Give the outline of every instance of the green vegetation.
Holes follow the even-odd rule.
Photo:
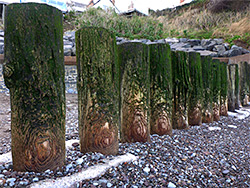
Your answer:
[[[174,9],[166,9],[159,11],[149,10],[149,16],[145,17],[134,16],[131,18],[117,14],[114,9],[110,9],[104,10],[100,8],[91,8],[84,12],[79,14],[80,13],[69,12],[65,17],[65,26],[71,29],[78,29],[84,26],[90,26],[103,27],[113,32],[117,36],[133,39],[137,39],[144,38],[152,40],[169,37],[206,39],[211,38],[222,38],[231,45],[236,44],[245,48],[250,48],[250,3],[247,4],[243,1],[239,1],[234,0],[230,3],[225,5],[225,0],[197,0],[183,6],[177,7]]]
[[[151,17],[145,17],[133,16],[132,18],[128,18],[125,16],[121,16],[116,13],[114,9],[109,9],[106,11],[100,8],[91,8],[81,14],[76,15],[71,13],[67,15],[66,19],[72,19],[74,25],[76,29],[86,26],[90,26],[101,27],[105,28],[112,32],[117,36],[133,39],[138,38],[136,39],[144,38],[152,40],[163,38],[163,24],[155,18]]]

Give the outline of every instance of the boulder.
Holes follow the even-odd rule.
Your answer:
[[[73,47],[74,44],[72,44],[74,43],[68,40],[63,40],[64,45],[71,45]]]
[[[240,49],[233,49],[232,47],[232,49],[228,51],[228,57],[231,57],[241,55],[242,53]]]
[[[195,51],[202,51],[206,49],[201,46],[194,46],[192,49]]]
[[[186,43],[175,43],[170,46],[172,50],[179,50],[181,48],[189,48],[192,46],[190,44]]]
[[[159,43],[164,44],[166,43],[165,39],[161,39],[159,40],[155,40],[155,42],[161,44]]]
[[[179,39],[175,38],[167,38],[165,39],[166,43],[172,44],[170,43],[178,43],[179,41]]]
[[[223,44],[226,50],[230,50],[230,45],[227,43],[225,43]]]
[[[205,56],[218,57],[218,54],[215,52],[210,51],[206,50],[202,51],[198,51],[196,52],[200,53],[201,56]]]
[[[215,45],[213,49],[213,51],[218,52],[219,57],[220,56],[223,56],[223,54],[226,50],[224,46],[225,45]]]
[[[64,56],[71,56],[72,50],[72,45],[64,45]]]
[[[209,43],[205,46],[203,47],[207,50],[212,51],[212,50],[216,44],[216,42],[214,41],[209,41]]]
[[[193,46],[197,46],[201,45],[201,40],[197,39],[188,39],[187,43],[188,42],[193,48]]]
[[[185,43],[189,40],[186,38],[181,38],[180,37],[179,42]]]
[[[223,39],[213,39],[213,41],[215,41],[217,45],[222,45],[224,41]]]
[[[205,47],[206,46],[210,44],[212,40],[210,39],[202,39],[201,42],[201,46]]]

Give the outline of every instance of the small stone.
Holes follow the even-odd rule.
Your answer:
[[[227,170],[223,170],[222,173],[224,175],[226,175],[231,171]]]
[[[81,165],[83,162],[84,161],[83,158],[80,158],[75,162],[79,165]]]
[[[38,182],[39,180],[38,176],[37,178],[36,176],[35,179],[34,177],[32,181],[34,182]]]
[[[50,169],[49,169],[44,172],[45,173],[50,174]]]
[[[144,172],[149,173],[150,172],[150,168],[146,166],[143,170]]]
[[[110,187],[108,188],[112,187],[112,183],[108,182],[110,183],[107,183],[107,187]]]
[[[238,169],[233,165],[232,164],[232,169],[236,171]]]
[[[17,181],[16,180],[16,178],[8,178],[6,182],[9,183]]]
[[[231,183],[231,180],[229,179],[226,180],[227,183]]]
[[[72,164],[68,164],[66,167],[66,171],[70,171],[68,170],[74,167],[73,166]]]
[[[27,181],[20,181],[19,184],[24,186],[28,185],[29,182]]]
[[[171,182],[169,182],[168,187],[169,188],[176,188],[176,185]]]
[[[96,182],[93,183],[94,186],[98,186],[99,184]]]

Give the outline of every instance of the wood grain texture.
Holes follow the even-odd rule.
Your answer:
[[[77,84],[78,90],[78,101],[79,123],[80,148],[82,153],[91,152],[99,152],[108,155],[116,155],[118,151],[118,135],[119,113],[118,109],[119,101],[119,69],[117,55],[117,49],[115,36],[103,28],[87,27],[81,29],[76,32],[76,47],[78,78]]]
[[[11,131],[12,141],[11,145],[12,149],[13,167],[15,171],[30,171],[41,172],[48,169],[53,170],[64,165],[65,159],[65,96],[64,73],[63,46],[63,42],[62,13],[55,8],[42,4],[29,3],[25,4],[12,4],[7,6],[5,18],[5,52],[4,77],[6,86],[10,89],[11,107]]]
[[[171,56],[171,52],[170,48],[168,44],[149,44],[150,52],[150,110],[150,134],[167,135],[172,135],[172,108],[173,104],[172,83],[172,71]]]
[[[147,45],[140,43],[124,43],[118,46],[119,61],[121,69],[120,84],[120,94],[121,98],[120,103],[121,130],[121,142],[145,142],[150,141],[149,130],[150,132],[149,121],[149,94],[150,90],[149,63],[149,49]]]

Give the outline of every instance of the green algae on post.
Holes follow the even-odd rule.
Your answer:
[[[173,103],[172,98],[173,100],[172,89],[172,74],[171,53],[170,46],[167,44],[149,44],[150,50],[150,134],[167,135],[172,135],[172,107]]]
[[[79,125],[80,149],[82,153],[91,152],[99,152],[106,155],[116,155],[118,151],[118,124],[119,120],[118,105],[119,94],[118,90],[119,86],[119,68],[117,58],[117,49],[115,35],[103,28],[89,27],[84,27],[76,32],[76,50],[77,62],[78,78],[77,82],[78,94],[78,107]]]
[[[44,4],[30,3],[22,4],[11,4],[6,7],[5,18],[5,54],[4,73],[5,85],[10,89],[11,107],[11,133],[12,141],[11,145],[13,162],[13,169],[16,171],[30,171],[41,172],[48,169],[53,170],[64,165],[65,159],[65,95],[64,72],[63,39],[63,34],[62,13],[58,9]]]
[[[189,128],[188,121],[188,102],[189,94],[191,86],[190,76],[188,62],[188,55],[186,52],[178,51],[171,51],[172,67],[173,89],[173,111],[172,116],[173,120],[172,125],[173,129],[185,129]]]
[[[201,58],[200,53],[190,52],[188,54],[188,61],[190,77],[191,89],[190,87],[188,106],[188,124],[193,126],[196,125],[201,125],[202,123],[202,94],[203,88],[202,77]]]
[[[214,121],[219,121],[220,117],[220,104],[221,86],[221,65],[220,67],[221,62],[217,59],[212,61],[212,65],[213,67],[212,72],[213,78],[212,76],[213,84],[213,117]]]
[[[149,129],[149,98],[150,90],[149,49],[147,45],[140,43],[130,42],[132,43],[125,43],[118,45],[118,50],[120,66],[121,71],[120,82],[120,97],[121,95],[120,104],[121,132],[121,142],[146,142],[150,141]]]
[[[213,97],[212,88],[213,84],[212,79],[212,58],[209,56],[201,56],[202,73],[203,89],[203,93],[202,111],[202,122],[205,123],[211,123],[213,120],[213,108],[212,101]]]
[[[227,63],[221,62],[221,87],[220,104],[220,115],[222,116],[226,116],[228,115],[227,111],[228,113],[228,86],[227,73],[228,75],[227,68]]]

